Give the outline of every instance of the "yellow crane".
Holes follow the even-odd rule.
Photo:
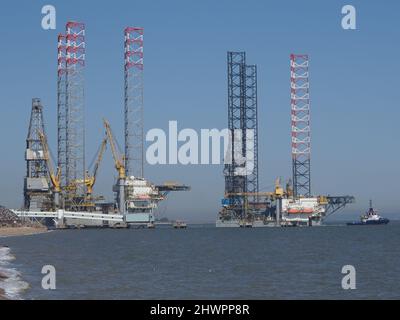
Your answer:
[[[57,167],[57,171],[56,173],[54,172],[52,163],[50,157],[50,153],[46,135],[45,136],[44,132],[38,131],[38,135],[41,143],[42,145],[44,156],[43,154],[48,170],[48,174],[54,189],[55,197],[55,203],[58,208],[59,204],[59,194],[61,190],[60,183],[61,169]]]
[[[276,197],[283,197],[285,193],[284,190],[281,185],[281,179],[279,176],[275,181],[275,188],[274,193]]]
[[[236,192],[234,193],[225,193],[225,197],[233,196],[237,196],[241,197],[246,196],[271,196],[276,194],[273,192]]]
[[[126,209],[125,198],[125,192],[126,172],[124,163],[125,159],[124,155],[121,155],[117,149],[116,142],[113,135],[109,122],[103,118],[103,121],[106,132],[107,137],[111,148],[113,159],[114,159],[115,167],[118,173],[118,205],[120,213],[124,214]]]
[[[104,152],[106,148],[107,142],[107,135],[103,139],[98,152],[96,156],[96,160],[94,164],[93,174],[91,176],[87,170],[86,170],[84,179],[76,179],[72,181],[66,186],[65,190],[67,191],[66,195],[69,201],[79,203],[79,207],[93,208],[95,205],[94,200],[102,199],[102,196],[95,199],[92,195],[94,186],[96,182],[98,170],[103,157]],[[77,194],[78,188],[80,186],[85,186],[85,195]]]
[[[93,188],[96,181],[99,166],[102,160],[104,152],[106,148],[107,142],[107,135],[103,140],[100,147],[96,161],[94,167],[93,174],[90,176],[88,172],[86,172],[85,183],[87,190],[86,190],[88,198],[89,196],[90,198],[93,192]]]
[[[114,161],[116,170],[117,170],[119,177],[119,179],[124,179],[126,178],[126,174],[124,162],[124,156],[120,154],[118,150],[117,149],[114,137],[109,123],[107,120],[103,119],[104,126],[106,130],[106,134],[110,145]]]
[[[234,196],[238,196],[245,197],[250,196],[273,197],[277,198],[286,196],[288,193],[288,191],[285,192],[283,188],[281,186],[281,178],[277,178],[275,181],[275,185],[274,192],[247,192],[227,193],[226,192],[225,197]]]

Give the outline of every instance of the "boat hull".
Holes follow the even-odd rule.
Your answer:
[[[389,219],[383,218],[382,219],[373,221],[359,222],[352,222],[346,224],[349,226],[368,225],[384,225],[389,223],[390,221]]]

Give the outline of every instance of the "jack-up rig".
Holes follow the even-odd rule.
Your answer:
[[[85,150],[84,76],[86,56],[85,24],[71,21],[66,24],[65,34],[58,35],[57,82],[57,160],[55,161],[50,150],[43,120],[43,107],[39,98],[33,99],[31,117],[27,139],[26,156],[27,171],[24,186],[24,210],[12,210],[21,217],[40,219],[50,218],[60,228],[71,226],[111,226],[118,227],[141,226],[154,227],[154,212],[159,202],[164,200],[170,191],[188,191],[191,187],[172,182],[161,185],[155,185],[144,179],[143,87],[143,41],[144,29],[139,27],[127,27],[124,31],[124,131],[125,143],[124,154],[119,148],[108,120],[103,121],[105,133],[97,153],[94,158],[92,174],[86,167]],[[115,193],[115,202],[107,203],[102,196],[94,196],[93,191],[101,161],[108,144],[110,147],[118,177],[113,189]]]
[[[309,57],[305,54],[290,54],[291,129],[292,177],[288,182],[285,189],[281,186],[280,178],[276,179],[274,191],[270,192],[259,192],[258,175],[258,142],[257,69],[255,65],[247,65],[245,52],[228,52],[227,56],[228,74],[228,127],[230,134],[229,163],[224,166],[225,186],[225,195],[222,201],[222,206],[216,222],[216,227],[256,227],[279,226],[311,226],[320,225],[326,217],[354,202],[354,196],[313,196],[311,190],[311,137],[310,114],[309,75]]]

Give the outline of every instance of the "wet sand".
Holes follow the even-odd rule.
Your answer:
[[[21,236],[37,234],[44,233],[48,231],[49,230],[45,227],[0,227],[0,238],[2,237],[17,236]]]

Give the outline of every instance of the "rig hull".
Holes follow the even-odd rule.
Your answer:
[[[317,221],[313,220],[310,224],[308,221],[282,221],[278,223],[275,221],[255,221],[244,223],[239,219],[223,220],[217,219],[216,223],[216,227],[221,228],[248,228],[271,227],[302,227],[321,226],[323,221],[319,220]]]
[[[246,218],[242,218],[235,212],[234,208],[225,205],[219,214],[216,223],[216,227],[295,227],[299,226],[301,227],[320,226],[322,223],[326,215],[326,204],[317,197],[311,197],[309,198],[301,198],[297,199],[289,198],[282,198],[275,201],[275,203],[263,209],[259,208],[256,210],[246,212]]]

